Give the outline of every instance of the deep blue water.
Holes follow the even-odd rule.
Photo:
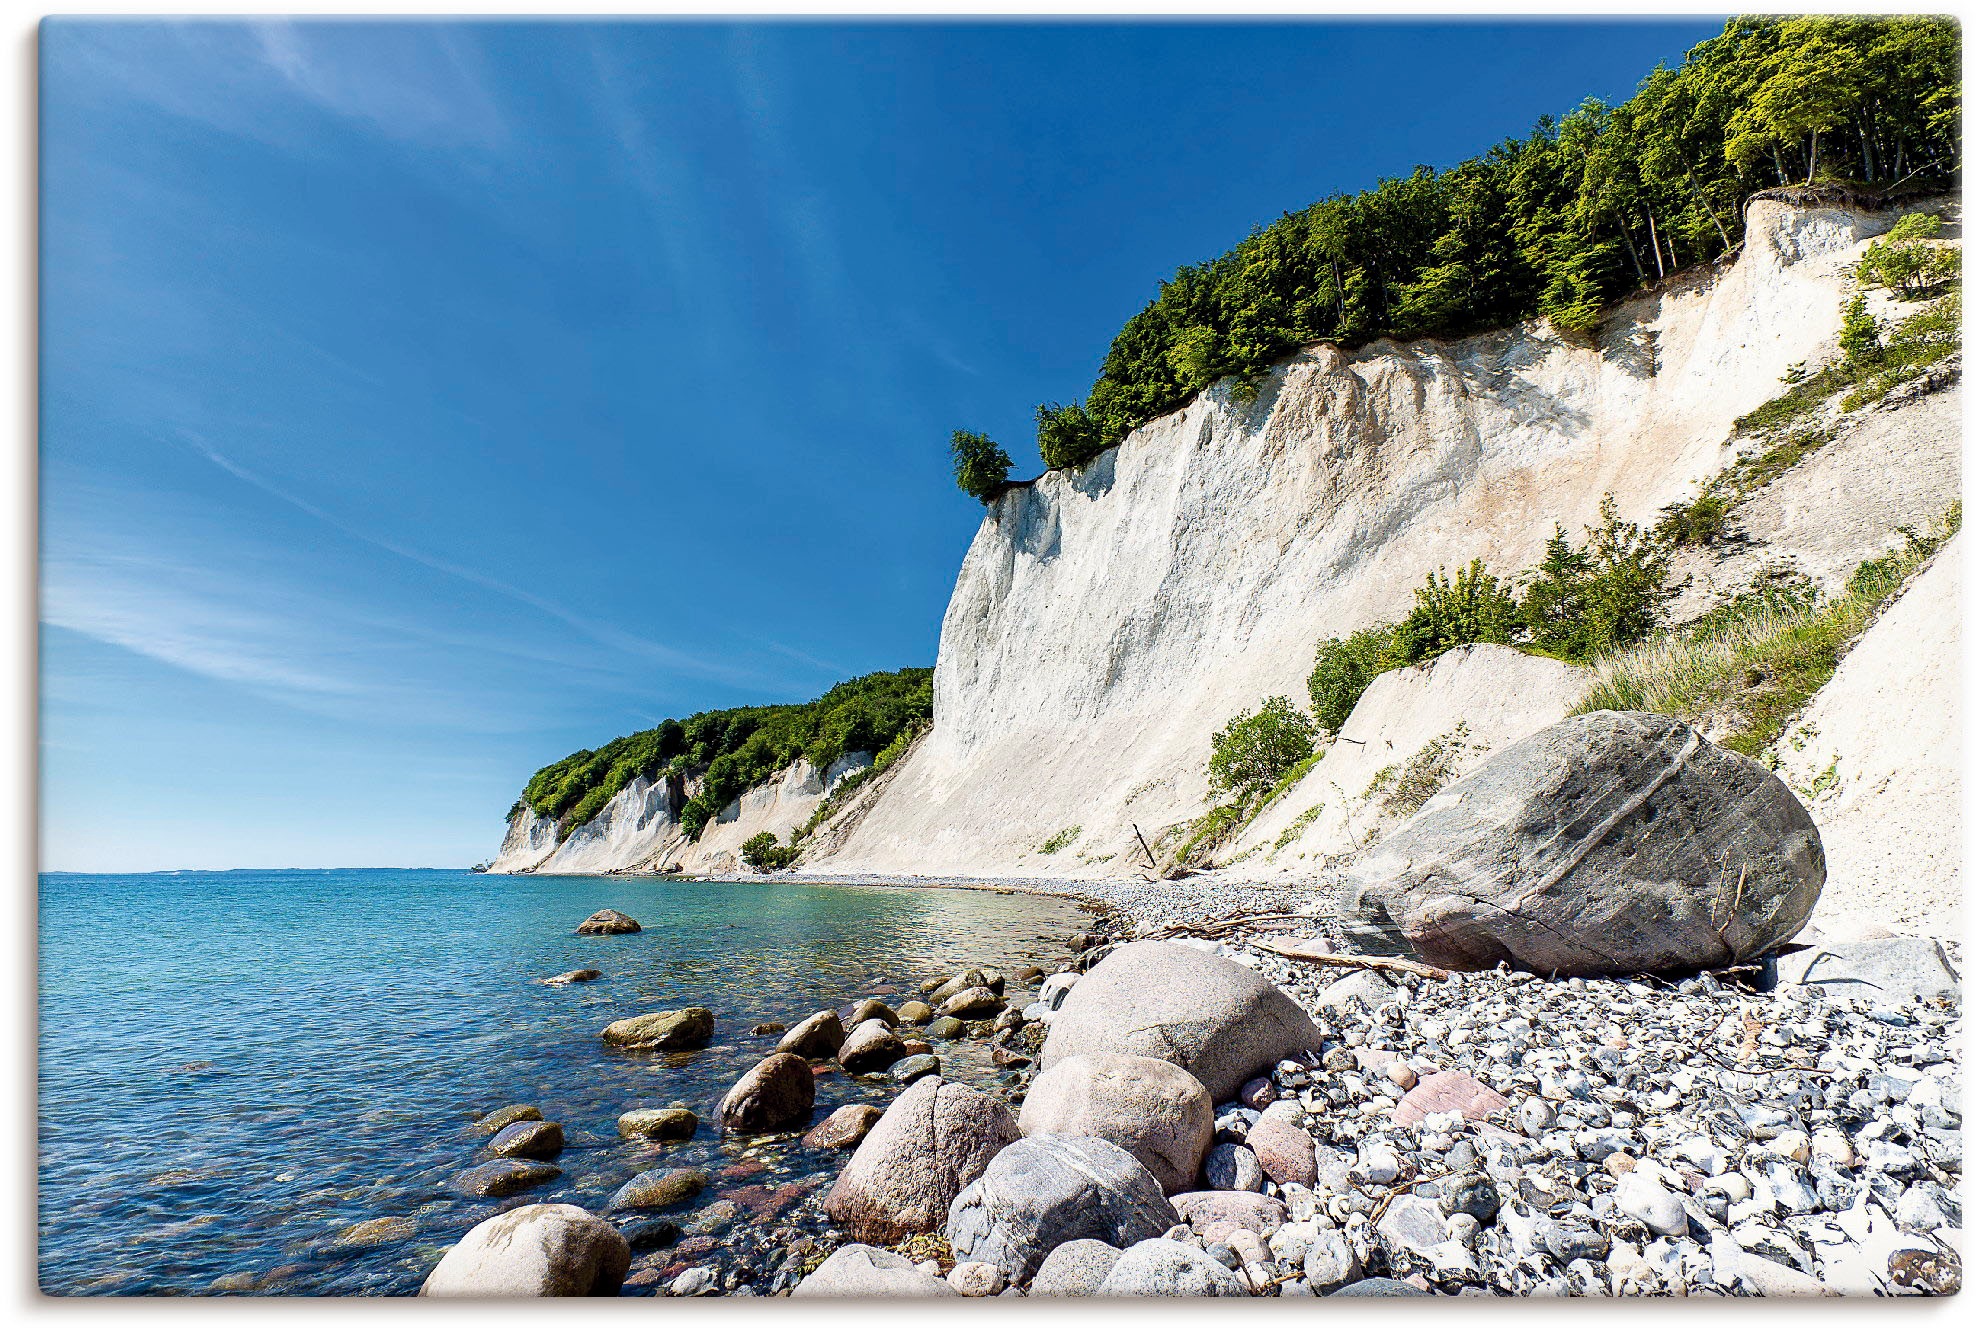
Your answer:
[[[721,1094],[771,1043],[747,1030],[971,964],[1020,965],[1058,960],[1082,916],[1068,901],[976,891],[719,883],[641,878],[496,877],[444,871],[333,870],[42,877],[40,897],[40,1282],[49,1294],[205,1294],[220,1286],[292,1294],[413,1293],[437,1255],[468,1226],[507,1205],[564,1200],[595,1206],[632,1173],[660,1164],[730,1171],[699,1203],[706,1210],[741,1185],[819,1186],[843,1159],[808,1155],[791,1141],[723,1140],[710,1118]],[[460,1198],[445,1183],[480,1159],[472,1117],[511,1102],[533,1102],[570,1135],[562,1180],[505,1201]],[[716,1041],[704,1053],[634,1057],[604,1049],[597,1030],[628,1014],[695,1003],[715,1011]],[[700,1135],[684,1145],[631,1144],[616,1138],[615,1118],[628,1108],[678,1100],[702,1115]],[[819,1080],[818,1117],[843,1101],[887,1101],[889,1086],[836,1075]],[[575,923],[602,906],[631,913],[647,930],[624,937],[576,937]],[[943,1045],[944,1074],[982,1084],[996,1077],[976,1045]],[[348,1226],[383,1216],[411,1219],[381,1245],[337,1245]],[[604,980],[564,989],[531,980],[579,966],[602,969]],[[641,1258],[644,1286],[680,1257],[675,1249]],[[723,1232],[726,1209],[676,1215]]]

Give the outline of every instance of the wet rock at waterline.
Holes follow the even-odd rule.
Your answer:
[[[926,1031],[929,1036],[942,1040],[952,1040],[964,1037],[967,1031],[966,1026],[961,1020],[948,1016],[934,1018],[927,1026]]]
[[[1479,970],[1504,962],[1535,972],[1566,976],[1648,972],[1725,966],[1763,953],[1797,933],[1819,897],[1826,871],[1818,831],[1797,796],[1775,774],[1748,758],[1712,745],[1679,719],[1638,713],[1602,711],[1565,720],[1506,748],[1428,801],[1410,821],[1362,855],[1347,872],[1356,911],[1377,925],[1395,927],[1428,961],[1451,968]]]
[[[556,1179],[562,1175],[561,1169],[547,1163],[517,1159],[497,1159],[472,1168],[453,1179],[451,1187],[465,1194],[482,1197],[505,1197]]]
[[[1045,1071],[1068,1057],[1082,1054],[1125,1053],[1165,1060],[1195,1075],[1216,1101],[1232,1098],[1244,1082],[1283,1059],[1318,1048],[1322,1039],[1306,1014],[1284,992],[1241,965],[1191,947],[1156,941],[1130,943],[1112,952],[1077,983],[1051,1017],[1041,1059]]]
[[[851,1149],[862,1141],[883,1114],[879,1108],[869,1104],[859,1103],[840,1106],[804,1136],[803,1143],[808,1147],[834,1149]]]
[[[723,1128],[729,1132],[750,1133],[779,1129],[807,1120],[815,1101],[815,1077],[808,1062],[801,1056],[779,1052],[760,1061],[740,1078],[723,1098],[718,1113]]]
[[[518,1104],[503,1107],[487,1113],[476,1120],[472,1128],[480,1133],[492,1135],[512,1124],[524,1121],[539,1121],[544,1119],[541,1109],[531,1104]]]
[[[470,1229],[441,1259],[428,1276],[419,1294],[431,1297],[507,1297],[608,1296],[618,1293],[630,1265],[630,1245],[615,1227],[578,1207],[564,1203],[525,1206],[490,1218]]]
[[[943,1279],[925,1271],[899,1253],[862,1244],[851,1244],[839,1248],[791,1292],[792,1298],[888,1298],[959,1297],[959,1293]]]
[[[601,1037],[607,1044],[626,1050],[693,1050],[703,1048],[711,1041],[714,1025],[712,1013],[703,1007],[688,1007],[680,1010],[656,1012],[615,1021],[602,1030]]]
[[[900,1022],[916,1025],[923,1025],[935,1017],[935,1011],[923,1001],[913,1000],[901,1004],[897,1011]]]
[[[560,1124],[546,1121],[531,1120],[517,1122],[500,1129],[485,1146],[488,1152],[498,1157],[540,1159],[553,1158],[562,1152],[565,1144],[564,1132]]]
[[[986,1018],[1003,1011],[1005,1003],[1001,997],[984,985],[964,989],[943,1001],[938,1007],[938,1012],[941,1016],[965,1020]]]
[[[559,986],[583,983],[599,979],[603,976],[600,970],[585,968],[565,972],[538,980],[543,985],[555,985]]]
[[[575,930],[582,935],[613,935],[637,933],[643,930],[637,921],[614,909],[603,909],[586,918]]]
[[[707,1186],[709,1179],[706,1172],[695,1168],[659,1169],[642,1172],[628,1181],[611,1196],[607,1206],[612,1211],[665,1208],[684,1203],[698,1196]]]
[[[697,1132],[698,1116],[687,1108],[674,1106],[666,1108],[636,1109],[621,1114],[616,1122],[619,1135],[625,1138],[640,1138],[658,1141],[676,1141],[690,1138]]]
[[[899,1016],[881,1000],[874,998],[867,998],[837,1011],[844,1027],[853,1028],[859,1024],[871,1019],[879,1020],[889,1027],[895,1027],[900,1021]]]
[[[1214,1135],[1214,1106],[1205,1088],[1191,1074],[1166,1061],[1145,1057],[1101,1053],[1066,1057],[1038,1076],[1029,1087],[1019,1118],[1024,1135],[1055,1134],[1102,1138],[1122,1147],[1150,1171],[1167,1194],[1190,1188]]]
[[[901,1041],[882,1020],[872,1019],[863,1022],[852,1029],[837,1053],[839,1062],[846,1071],[861,1073],[883,1070],[906,1055]]]
[[[812,1014],[787,1031],[777,1044],[776,1051],[813,1059],[823,1059],[836,1055],[846,1039],[845,1028],[836,1011],[824,1010]]]
[[[1126,1150],[1103,1139],[1041,1134],[1012,1142],[995,1156],[978,1179],[962,1190],[951,1206],[945,1231],[957,1258],[993,1263],[1017,1283],[1031,1277],[1051,1250],[1071,1239],[1096,1239],[1120,1249],[1164,1234],[1181,1220],[1151,1173]]]
[[[938,1075],[942,1066],[938,1056],[922,1052],[908,1055],[891,1066],[886,1073],[895,1082],[906,1084],[929,1075]]]
[[[889,1244],[915,1233],[940,1230],[959,1192],[983,1173],[997,1153],[1021,1136],[1015,1120],[1000,1101],[965,1085],[930,1077],[917,1080],[895,1099],[859,1145],[823,1202],[824,1212],[859,1239]]]

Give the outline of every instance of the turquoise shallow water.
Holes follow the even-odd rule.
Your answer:
[[[824,1183],[843,1159],[780,1142],[723,1140],[709,1121],[725,1088],[769,1047],[746,1030],[970,964],[1020,965],[1058,960],[1084,915],[1065,900],[977,891],[735,884],[638,878],[495,877],[444,871],[335,870],[42,877],[40,897],[40,1281],[49,1294],[202,1294],[221,1286],[286,1294],[409,1294],[460,1231],[507,1205],[565,1200],[597,1207],[616,1185],[648,1166],[698,1165],[717,1173],[716,1185],[679,1221],[731,1255],[738,1226],[795,1220],[780,1208]],[[570,1135],[562,1180],[502,1202],[460,1198],[445,1183],[480,1159],[471,1117],[510,1102],[535,1102]],[[596,1032],[616,1017],[694,1003],[717,1015],[714,1046],[686,1056],[629,1056],[604,1049]],[[620,1142],[613,1122],[624,1109],[683,1100],[704,1118],[694,1141],[666,1146]],[[819,1080],[818,1117],[846,1101],[887,1101],[889,1085],[835,1075]],[[574,924],[602,906],[631,913],[647,930],[625,937],[576,937]],[[997,1076],[974,1043],[941,1046],[947,1075],[986,1085]],[[405,1218],[378,1244],[337,1244],[339,1232],[379,1216]],[[683,1257],[677,1248],[642,1256],[633,1273],[645,1287]],[[604,980],[565,989],[530,980],[580,966],[602,969]]]

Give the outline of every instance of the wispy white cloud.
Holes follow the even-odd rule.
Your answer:
[[[279,75],[292,90],[334,114],[361,121],[389,138],[432,147],[498,150],[508,139],[507,125],[463,28],[454,23],[305,21],[270,19],[253,22],[250,27],[265,65]]]

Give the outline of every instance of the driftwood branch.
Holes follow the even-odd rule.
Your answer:
[[[1293,960],[1318,966],[1401,973],[1439,981],[1448,981],[1452,976],[1449,971],[1431,965],[1396,957],[1345,955],[1316,953],[1302,947],[1282,945],[1265,938],[1256,938],[1247,943],[1256,947]]]

